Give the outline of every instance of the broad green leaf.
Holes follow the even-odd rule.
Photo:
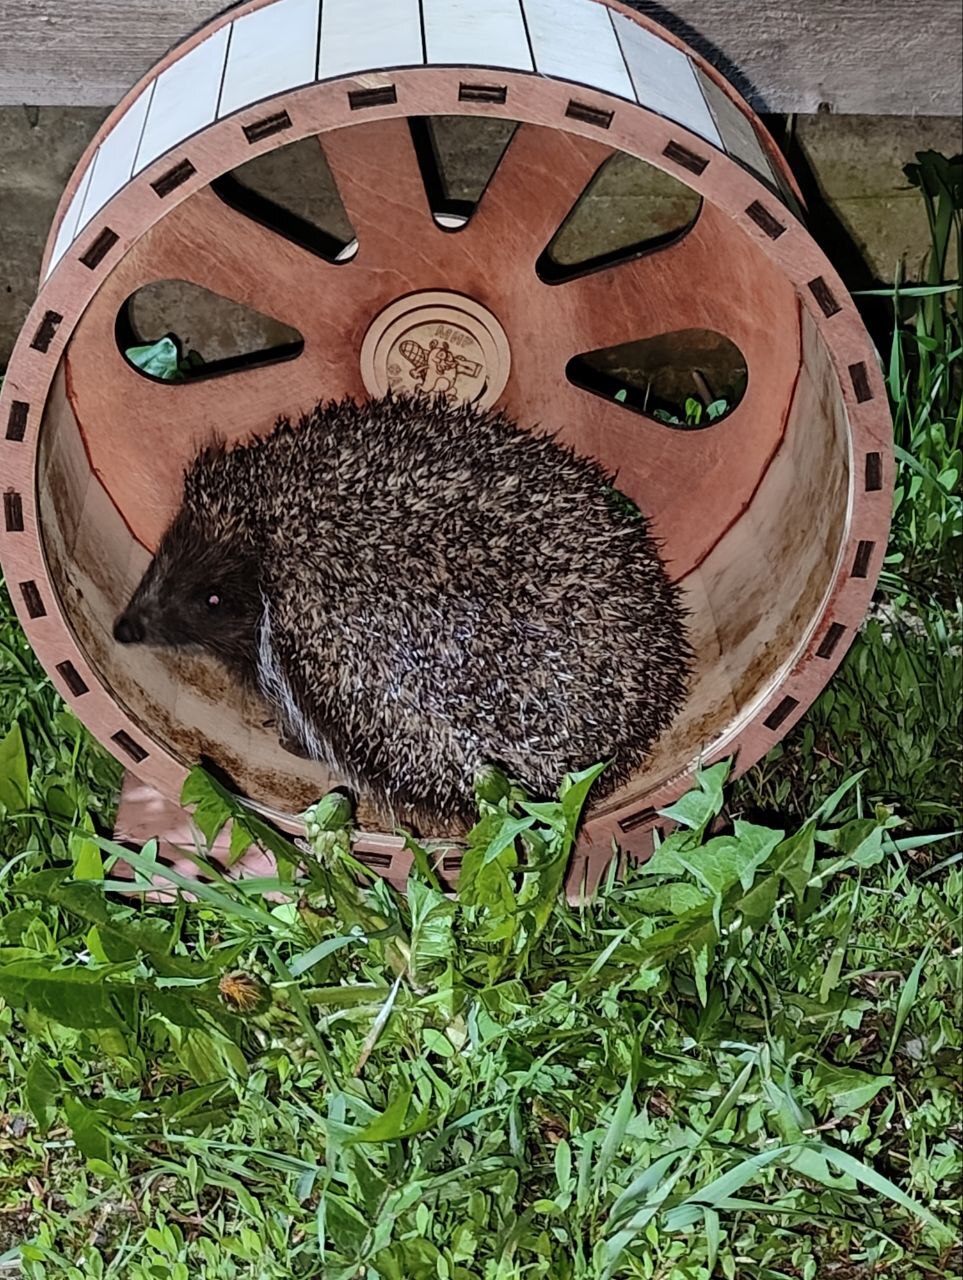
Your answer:
[[[700,848],[685,855],[683,862],[698,881],[714,894],[721,897],[737,882],[741,882],[743,889],[748,891],[752,884],[756,871],[768,858],[783,836],[782,832],[760,827],[737,820],[733,836],[720,836],[709,840]]]
[[[775,908],[778,896],[779,885],[778,878],[774,875],[767,875],[757,880],[751,889],[736,900],[733,909],[738,911],[746,925],[754,929],[761,929],[768,923]]]
[[[412,880],[407,887],[411,914],[410,955],[410,967],[413,975],[428,962],[447,959],[452,953],[452,923],[456,907],[441,892],[420,881]]]
[[[63,1101],[65,1116],[78,1149],[86,1157],[110,1163],[111,1153],[109,1137],[102,1119],[98,1113],[79,1099],[75,1094],[65,1093]]]
[[[84,814],[79,829],[70,833],[68,845],[73,864],[73,879],[80,881],[98,881],[103,879],[103,863],[100,850],[93,836],[94,830],[93,823],[88,814]]]
[[[449,1058],[453,1056],[455,1049],[450,1039],[442,1032],[435,1028],[427,1027],[422,1032],[422,1041],[428,1051],[444,1058]]]
[[[28,1107],[37,1121],[42,1135],[46,1135],[53,1118],[56,1101],[62,1090],[61,1080],[50,1070],[40,1057],[34,1059],[27,1071],[25,1079],[25,1099]]]
[[[116,962],[146,955],[160,976],[198,979],[211,976],[232,963],[236,952],[229,948],[216,953],[208,960],[196,960],[190,957],[171,955],[173,940],[168,931],[154,924],[141,924],[132,918],[128,908],[117,908],[105,898],[103,887],[71,881],[67,870],[53,868],[23,877],[11,889],[19,896],[47,901],[96,926],[99,941],[109,961]]]
[[[504,852],[513,846],[516,839],[522,832],[528,830],[536,820],[530,816],[516,818],[505,815],[499,824],[495,833],[485,849],[482,858],[482,867],[486,866],[497,859]]]
[[[675,916],[681,916],[706,904],[706,892],[696,886],[685,882],[674,881],[657,887],[638,890],[633,895],[633,901],[645,914],[667,914]]]
[[[690,831],[676,831],[669,835],[655,850],[650,858],[636,869],[636,874],[645,877],[669,877],[674,878],[690,874],[688,868],[689,864],[687,860],[691,854],[699,848],[696,838]]]
[[[131,985],[111,981],[100,972],[74,968],[66,969],[49,966],[40,960],[23,960],[0,966],[0,995],[16,1008],[28,1006],[67,1026],[81,1029],[110,1028],[124,1029],[132,1024],[136,991]]]
[[[815,839],[816,819],[811,819],[798,832],[784,840],[777,846],[768,864],[772,871],[781,877],[789,884],[797,903],[801,904],[811,877],[815,858]]]
[[[581,771],[566,775],[559,790],[562,812],[566,822],[567,838],[567,845],[573,841],[575,833],[582,810],[592,786],[608,766],[608,762],[600,762]]]
[[[352,1144],[390,1141],[412,1136],[423,1131],[429,1126],[430,1120],[427,1110],[418,1113],[413,1120],[408,1121],[408,1113],[413,1094],[413,1086],[408,1085],[401,1090],[381,1115],[359,1131],[349,1140]]]
[[[693,955],[716,943],[719,935],[711,914],[711,909],[707,907],[691,913],[674,924],[658,930],[640,941],[636,946],[641,957],[657,960],[668,960],[686,947]]]
[[[823,1153],[814,1147],[804,1145],[793,1151],[787,1158],[787,1165],[804,1177],[831,1190],[838,1191],[853,1191],[857,1185],[853,1179],[847,1175],[833,1175]]]
[[[181,793],[181,803],[186,807],[193,807],[193,819],[210,846],[233,816],[233,805],[222,787],[200,766],[192,769],[184,783]]]
[[[888,1075],[876,1075],[853,1068],[831,1066],[820,1064],[815,1071],[815,1080],[820,1092],[829,1103],[834,1117],[841,1118],[857,1112],[876,1097],[882,1090],[892,1086],[895,1077]]]
[[[28,809],[30,801],[30,792],[27,762],[25,748],[19,724],[15,723],[0,743],[0,803],[9,813],[16,813]]]
[[[663,815],[693,830],[702,832],[723,807],[723,787],[730,770],[730,762],[722,761],[706,769],[700,769],[696,775],[698,789],[690,791],[672,806],[658,811]]]

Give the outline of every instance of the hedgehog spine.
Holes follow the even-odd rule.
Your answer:
[[[328,758],[330,754],[300,707],[282,670],[274,648],[271,608],[268,599],[262,594],[263,610],[259,629],[257,663],[257,678],[260,691],[267,701],[280,711],[286,728],[295,735],[313,759],[332,766],[333,762]]]

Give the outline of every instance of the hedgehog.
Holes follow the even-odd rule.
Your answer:
[[[685,699],[692,657],[680,590],[670,580],[644,515],[616,490],[603,468],[547,435],[522,429],[504,414],[434,396],[320,402],[297,422],[281,417],[270,433],[230,447],[215,442],[202,449],[185,473],[182,502],[135,593],[113,627],[116,641],[205,650],[267,702],[286,748],[324,763],[381,810],[419,814],[424,822],[471,822],[477,770],[496,765],[536,795],[551,795],[564,773],[607,760],[596,796],[613,791],[642,763]]]

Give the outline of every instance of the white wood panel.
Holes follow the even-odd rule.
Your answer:
[[[79,217],[97,159],[96,152],[91,163],[83,175],[80,183],[66,210],[55,244],[47,274],[48,276],[66,252],[75,237]]]
[[[764,149],[749,119],[714,82],[700,72],[699,77],[705,97],[714,117],[726,151],[771,185],[775,183],[775,178]]]
[[[428,62],[438,64],[460,64],[511,68],[532,71],[534,67],[521,8],[521,0],[485,0],[484,4],[475,0],[422,0]]]
[[[170,66],[157,79],[134,169],[134,174],[185,139],[214,121],[220,90],[230,27],[224,26]]]
[[[322,0],[320,54],[318,75],[321,80],[379,68],[422,65],[423,55],[419,0]]]
[[[276,0],[273,4],[240,17],[233,23],[218,111],[219,118],[260,100],[315,80],[320,0]]]
[[[704,97],[694,68],[686,54],[621,14],[613,14],[614,27],[626,61],[638,103],[678,123],[722,150],[722,141]]]
[[[537,70],[541,73],[585,84],[634,101],[635,95],[611,21],[609,10],[592,0],[523,0]]]
[[[87,193],[78,221],[75,235],[79,233],[90,220],[131,178],[154,87],[150,85],[138,97],[100,146]]]

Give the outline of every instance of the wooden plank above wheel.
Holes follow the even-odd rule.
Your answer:
[[[910,7],[897,0],[812,0],[803,6],[783,0],[761,6],[730,0],[672,0],[665,5],[636,0],[629,6],[660,21],[725,73],[756,111],[807,113],[825,109],[841,114],[957,115],[961,108],[961,54],[963,22],[957,0],[923,0]],[[112,104],[187,31],[227,8],[218,0],[86,0],[80,20],[76,0],[6,0],[0,8],[0,104],[103,105]],[[390,46],[397,41],[393,20],[407,7],[403,0],[385,6],[374,0],[351,0],[371,13],[371,32]],[[332,0],[330,53],[334,75],[350,69],[336,66],[338,13],[346,7]],[[457,23],[434,27],[437,39],[457,38]],[[558,6],[548,6],[550,22],[564,23]],[[401,32],[411,29],[401,20]]]

